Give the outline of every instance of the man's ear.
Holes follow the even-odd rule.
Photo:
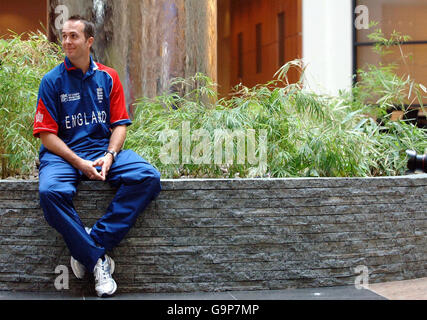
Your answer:
[[[87,43],[88,43],[90,49],[92,46],[94,41],[94,37],[91,37],[87,39]]]

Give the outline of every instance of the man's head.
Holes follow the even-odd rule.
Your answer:
[[[67,56],[72,62],[83,58],[87,58],[90,54],[90,49],[93,44],[94,40],[94,24],[90,22],[79,16],[71,16],[64,24],[62,30],[62,44],[64,51]]]

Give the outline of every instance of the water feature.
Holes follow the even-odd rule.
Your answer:
[[[167,90],[170,79],[174,77],[188,77],[200,72],[208,75],[216,81],[217,68],[216,63],[217,37],[216,16],[217,0],[95,0],[91,1],[83,0],[49,0],[49,35],[52,40],[58,40],[60,36],[60,30],[55,27],[55,21],[60,13],[54,11],[60,5],[67,7],[68,15],[78,14],[94,22],[96,26],[96,37],[93,49],[95,60],[117,69],[124,87],[128,106],[141,96],[152,97],[161,94]]]

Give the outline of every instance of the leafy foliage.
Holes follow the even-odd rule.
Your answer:
[[[292,61],[282,67],[278,72],[278,80],[250,88],[240,85],[236,87],[230,98],[215,100],[215,84],[206,76],[199,74],[189,79],[175,79],[173,86],[186,88],[186,95],[169,93],[151,99],[143,98],[137,102],[135,118],[126,142],[126,147],[134,149],[159,169],[165,177],[249,177],[266,176],[270,177],[331,176],[367,176],[404,174],[406,165],[405,150],[410,149],[420,150],[426,147],[424,130],[403,121],[394,122],[390,121],[378,124],[369,114],[373,107],[355,100],[351,94],[343,92],[339,97],[322,96],[305,91],[301,82],[288,84],[286,74],[290,68],[296,67],[302,70],[300,61]],[[191,134],[202,129],[208,131],[211,138],[207,143],[214,144],[215,130],[227,128],[231,131],[252,129],[258,132],[262,129],[267,130],[267,171],[251,165],[246,161],[244,165],[236,163],[237,155],[234,149],[234,163],[215,163],[212,158],[209,164],[200,165],[183,160],[184,122],[190,123]],[[175,163],[163,163],[160,153],[162,148],[169,140],[165,139],[165,135],[170,129],[178,133],[179,154]],[[192,143],[191,153],[198,147],[197,143]],[[259,157],[261,151],[259,143],[256,152]]]
[[[143,98],[138,101],[136,115],[126,145],[134,149],[159,168],[164,177],[248,177],[259,176],[282,177],[319,176],[375,176],[404,174],[406,169],[405,149],[412,149],[422,154],[427,147],[426,131],[405,120],[390,121],[390,110],[401,110],[408,112],[415,100],[423,109],[422,101],[427,90],[422,84],[418,84],[408,75],[399,77],[396,73],[396,63],[375,65],[368,64],[358,72],[359,82],[348,92],[342,92],[336,97],[315,94],[305,90],[301,79],[295,84],[289,83],[287,73],[292,68],[297,68],[303,76],[304,70],[300,60],[287,62],[276,72],[277,80],[250,88],[239,84],[228,99],[215,99],[215,85],[212,80],[200,74],[188,79],[175,79],[171,87],[188,93],[184,95],[171,92],[151,99]],[[243,165],[234,163],[199,165],[183,160],[183,147],[184,131],[181,124],[186,121],[190,123],[192,132],[202,129],[208,131],[210,136],[214,137],[214,131],[219,128],[234,130],[267,130],[268,161],[266,170],[252,166],[247,162]],[[399,48],[404,64],[405,58],[401,45],[408,37],[394,31],[388,39],[378,28],[369,37],[375,42],[374,51],[381,56],[388,55],[392,46]],[[177,163],[165,163],[161,161],[160,151],[166,142],[164,135],[169,129],[178,132],[179,153]],[[257,155],[261,152],[258,144]]]
[[[318,95],[305,89],[302,80],[290,84],[286,75],[291,68],[297,68],[303,76],[304,71],[301,61],[295,60],[287,63],[278,70],[275,80],[249,88],[242,85],[236,86],[229,97],[218,99],[216,95],[216,84],[205,75],[198,74],[187,79],[177,78],[172,80],[169,92],[151,99],[144,96],[138,100],[132,126],[130,126],[125,148],[132,148],[160,170],[164,178],[195,177],[241,177],[364,176],[400,175],[405,173],[406,159],[405,150],[410,148],[422,154],[427,147],[425,130],[403,120],[390,121],[389,108],[407,108],[415,101],[421,102],[427,90],[408,76],[397,77],[395,65],[368,65],[358,73],[359,81],[349,92],[342,92],[337,96]],[[9,40],[0,40],[0,154],[7,156],[9,175],[30,175],[34,169],[40,142],[32,137],[32,127],[39,84],[42,76],[62,61],[62,53],[58,46],[48,41],[44,34],[33,34],[25,41],[18,35]],[[215,145],[218,129],[227,134],[240,131],[254,133],[255,149],[252,157],[260,159],[265,152],[268,160],[264,164],[249,161],[250,152],[248,139],[245,145],[245,158],[243,163],[238,162],[237,146],[234,144],[232,161],[214,162],[214,152],[209,154],[208,163],[198,163],[194,161],[206,145]],[[379,43],[375,48],[379,54],[386,54],[389,45],[399,45],[400,37],[396,32],[394,41],[389,41],[379,29],[372,38]],[[163,160],[165,145],[177,138],[177,160],[166,164]],[[266,152],[261,148],[261,132],[266,132]],[[189,149],[184,138],[186,131],[190,132]],[[206,141],[196,134],[204,131]]]
[[[23,40],[21,35],[16,34],[9,40],[0,39],[0,138],[0,153],[7,161],[8,175],[28,175],[34,171],[40,142],[32,137],[32,128],[36,104],[38,89],[42,77],[62,60],[60,47],[48,41],[47,37],[42,32],[30,34],[28,40]]]

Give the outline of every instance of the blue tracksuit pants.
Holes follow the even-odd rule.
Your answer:
[[[115,247],[123,238],[133,225],[138,216],[161,191],[160,174],[156,169],[141,157],[131,150],[123,150],[118,154],[109,171],[106,180],[114,187],[118,188],[115,196],[108,207],[106,212],[92,227],[90,235],[86,233],[84,226],[72,203],[78,183],[86,178],[82,173],[60,157],[49,152],[40,160],[39,179],[40,204],[47,222],[61,234],[72,256],[92,272],[97,261],[105,252]],[[104,151],[99,150],[86,155],[79,155],[84,159],[93,161],[103,156]]]

